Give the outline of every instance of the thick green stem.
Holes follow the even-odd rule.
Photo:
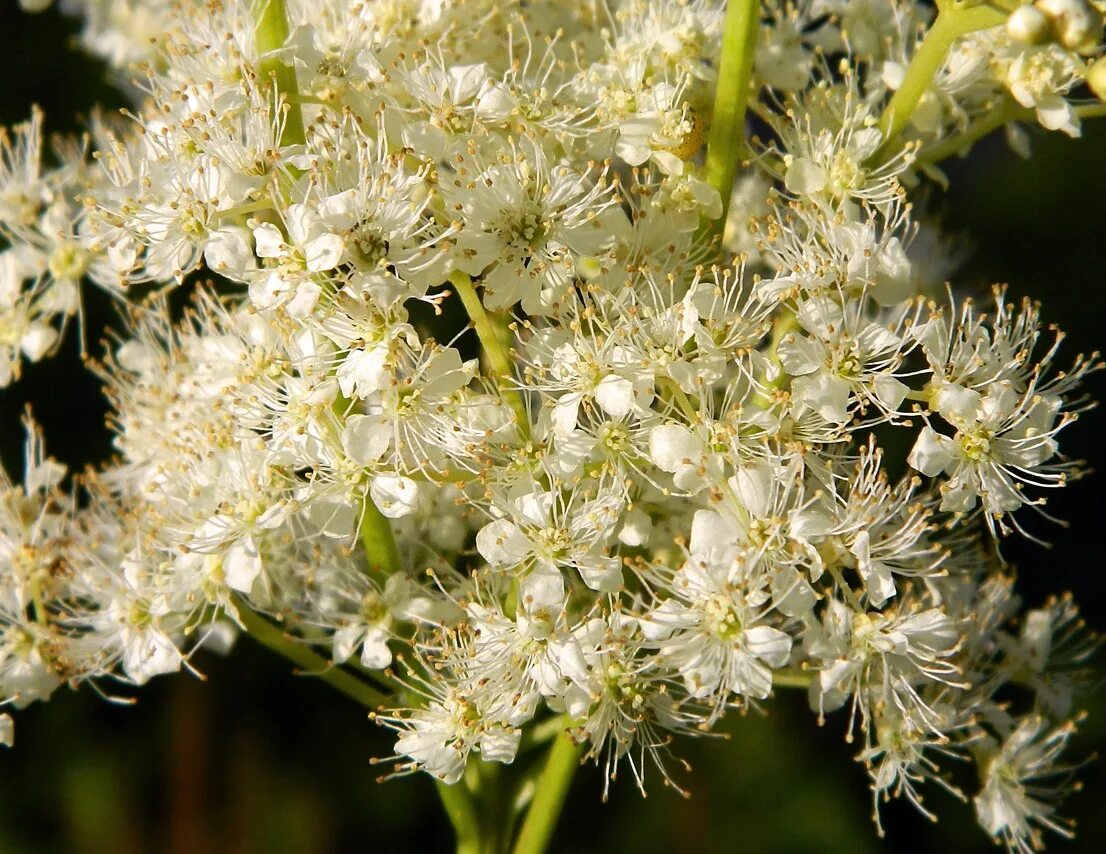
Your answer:
[[[1011,100],[1000,106],[993,108],[977,119],[961,132],[942,141],[922,148],[916,158],[916,162],[922,164],[936,164],[950,157],[960,154],[982,138],[1004,126],[1014,122],[1035,120],[1035,113],[1033,109],[1021,107]],[[1080,119],[1106,117],[1106,104],[1082,104],[1074,108],[1075,113]]]
[[[456,854],[483,854],[478,816],[471,794],[467,787],[461,781],[451,785],[436,779],[435,784],[437,792],[454,830],[456,838]]]
[[[527,813],[513,849],[514,854],[542,854],[547,848],[562,808],[572,779],[579,762],[580,747],[563,731],[552,744],[543,770],[537,782],[535,794]]]
[[[815,679],[815,674],[808,672],[789,670],[775,670],[772,675],[772,683],[774,688],[789,688],[808,689]]]
[[[503,344],[498,330],[486,311],[469,276],[456,271],[450,279],[472,323],[502,396],[514,413],[520,435],[527,440],[530,434],[529,417],[525,402],[520,391],[511,385],[514,379],[511,357]]]
[[[916,162],[923,164],[935,164],[947,158],[961,153],[980,139],[1010,122],[1031,118],[1034,111],[1019,107],[1013,103],[1006,103],[990,110],[960,133],[949,137],[938,143],[922,148],[918,153]]]
[[[706,156],[706,179],[721,194],[722,214],[714,229],[719,232],[726,219],[739,153],[744,149],[743,136],[744,118],[748,101],[759,18],[759,0],[729,0],[725,17],[717,84]]]
[[[271,53],[284,47],[290,34],[284,0],[262,0],[261,6],[256,7],[255,40],[258,53],[261,57],[259,72],[263,79],[271,79],[278,92],[284,96],[285,122],[280,141],[282,145],[304,144],[306,138],[294,66],[283,61]]]
[[[969,33],[999,25],[1004,21],[1007,13],[989,6],[967,5],[968,0],[949,0],[941,5],[937,17],[911,61],[902,82],[880,117],[879,127],[883,135],[883,143],[876,155],[877,161],[886,160],[893,144],[908,124],[915,109],[941,69],[952,46],[957,39]]]
[[[302,671],[319,679],[369,709],[376,709],[390,700],[387,695],[314,652],[303,644],[297,642],[277,626],[256,612],[241,597],[235,597],[234,605],[238,613],[238,619],[249,635],[261,644],[297,665]]]
[[[365,552],[369,575],[379,580],[402,570],[402,564],[397,544],[388,519],[367,494],[364,499],[360,533],[360,539]]]
[[[798,327],[798,323],[795,312],[785,306],[780,308],[779,312],[774,321],[767,350],[767,356],[770,364],[779,369],[775,378],[769,379],[765,376],[759,378],[761,383],[764,387],[764,391],[758,391],[753,400],[760,406],[767,407],[771,402],[771,392],[781,387],[786,380],[786,376],[783,372],[778,351],[779,347],[785,336]]]

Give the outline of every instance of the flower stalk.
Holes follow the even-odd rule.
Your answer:
[[[475,804],[471,792],[465,784],[461,782],[451,785],[436,779],[435,788],[455,834],[456,854],[485,854],[485,849],[482,843],[480,825]]]
[[[541,854],[546,851],[561,811],[576,769],[580,762],[580,748],[566,731],[558,735],[549,749],[544,767],[538,779],[534,796],[513,848],[513,854]]]
[[[515,380],[512,360],[503,342],[503,336],[487,312],[477,292],[470,276],[457,271],[449,279],[462,302],[475,331],[502,397],[512,409],[520,435],[525,440],[529,439],[530,433],[529,415],[522,393],[512,385]]]
[[[735,174],[744,138],[743,125],[749,94],[759,16],[759,0],[731,0],[727,5],[712,122],[708,139],[706,158],[706,179],[721,195],[722,213],[712,229],[719,234],[726,219]]]
[[[376,709],[390,700],[389,696],[314,652],[302,643],[295,640],[276,625],[256,612],[240,597],[235,597],[234,602],[238,621],[250,637],[262,645],[298,666],[302,673],[316,677],[356,702],[369,709]]]
[[[367,493],[363,499],[360,540],[365,553],[368,572],[374,579],[381,580],[402,570],[402,563],[397,543],[388,518],[383,515],[371,497]]]
[[[947,0],[940,4],[937,17],[911,61],[902,82],[880,116],[879,127],[883,135],[883,144],[874,157],[878,161],[886,160],[897,139],[907,126],[919,102],[931,85],[956,40],[970,33],[1001,24],[1007,14],[991,6],[971,5],[965,0]]]
[[[285,123],[280,141],[282,145],[302,145],[306,138],[295,68],[275,53],[284,47],[290,34],[284,0],[263,0],[260,6],[256,6],[255,39],[256,47],[260,58],[259,70],[263,79],[269,79],[283,97],[284,107],[286,111]]]

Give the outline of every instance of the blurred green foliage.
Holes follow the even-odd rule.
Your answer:
[[[244,638],[226,660],[203,652],[193,663],[207,680],[184,675],[151,683],[133,706],[108,703],[91,692],[59,691],[52,702],[18,713],[16,748],[0,755],[0,852],[290,852],[448,850],[452,838],[428,780],[411,776],[380,784],[368,758],[390,754],[390,739],[355,707],[323,685],[290,674],[284,665]],[[958,805],[944,792],[929,793],[942,821],[933,825],[903,803],[884,808],[885,840],[874,833],[865,774],[844,739],[841,714],[819,729],[802,696],[789,693],[725,724],[722,737],[677,746],[695,770],[677,775],[694,793],[688,800],[656,783],[644,801],[626,778],[613,785],[610,803],[600,804],[601,772],[585,767],[575,781],[553,849],[587,851],[913,852],[994,850],[975,826],[970,805]],[[1046,315],[1069,332],[1070,353],[1097,347],[1106,321],[1106,122],[1088,127],[1082,141],[1035,133],[1036,157],[1022,162],[997,139],[986,140],[964,161],[948,165],[953,189],[930,200],[937,219],[965,253],[956,285],[983,293],[991,282],[1010,282],[1012,295],[1029,294],[1043,301]],[[44,106],[51,131],[74,132],[92,105],[123,103],[98,66],[69,46],[76,26],[55,13],[29,18],[8,1],[0,12],[0,54],[6,71],[0,93],[0,123],[24,119],[32,101]],[[110,455],[97,382],[80,368],[73,332],[59,357],[29,370],[21,385],[0,393],[0,457],[18,473],[21,438],[19,418],[28,402],[45,428],[51,452],[76,468]],[[1093,479],[1068,488],[1050,507],[1072,527],[1047,531],[1053,549],[1018,543],[1010,548],[1027,602],[1038,602],[1051,592],[1072,589],[1092,626],[1106,628],[1106,581],[1101,570],[1106,503],[1095,497],[1101,482]],[[1106,836],[1106,766],[1097,762],[1082,774],[1086,789],[1068,804],[1080,827],[1076,842],[1051,841],[1053,851],[1100,851]],[[1065,436],[1067,452],[1106,469],[1103,413],[1092,413]],[[1101,683],[1083,704],[1091,714],[1074,749],[1088,755],[1106,741],[1106,690]],[[94,294],[85,307],[92,342],[114,315],[109,299]],[[1106,376],[1094,376],[1090,393],[1106,400]]]

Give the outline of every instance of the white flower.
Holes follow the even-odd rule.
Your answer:
[[[806,338],[791,333],[780,342],[777,352],[783,368],[792,376],[793,397],[800,407],[811,408],[827,421],[840,423],[847,420],[856,400],[862,408],[868,403],[885,412],[894,412],[902,402],[909,388],[894,375],[901,361],[904,343],[901,337],[887,327],[866,321],[852,311],[847,311],[835,301],[827,297],[815,297],[802,303],[796,315],[798,322],[810,335]]]
[[[762,700],[770,694],[772,683],[771,669],[782,667],[790,656],[792,641],[786,633],[765,623],[764,593],[745,588],[742,579],[720,574],[691,560],[677,572],[670,585],[673,595],[643,618],[643,630],[647,638],[656,643],[659,659],[682,674],[691,696],[698,698],[717,697],[724,702],[730,693]]]
[[[1022,493],[1022,483],[1039,486],[1061,481],[1065,466],[1047,464],[1056,452],[1055,434],[1067,423],[1067,419],[1058,419],[1061,405],[1060,399],[1018,393],[1005,381],[990,386],[985,396],[973,395],[974,407],[964,407],[959,414],[950,414],[957,432],[952,437],[939,433],[931,426],[924,427],[909,457],[910,465],[927,476],[948,475],[942,486],[942,510],[969,512],[979,500],[992,518],[1014,510],[1031,500]]]
[[[988,739],[982,789],[974,801],[979,822],[988,833],[1005,843],[1009,850],[1027,853],[1043,848],[1041,830],[1049,830],[1069,838],[1073,835],[1070,823],[1056,815],[1056,803],[1067,788],[1071,770],[1057,762],[1075,729],[1070,723],[1051,730],[1044,719],[1032,716],[1020,720],[1000,746]]]
[[[1003,61],[1004,81],[1015,99],[1023,107],[1034,109],[1041,125],[1049,130],[1060,130],[1070,136],[1080,136],[1079,118],[1065,96],[1078,80],[1078,63],[1073,55],[1056,44],[1037,46],[1019,44],[1011,47],[1011,55]]]
[[[571,493],[566,497],[557,490],[526,493],[511,501],[505,508],[508,516],[488,523],[477,535],[477,548],[491,566],[506,569],[527,565],[576,568],[585,583],[593,590],[614,591],[622,581],[620,559],[605,553],[604,545],[612,534],[622,503],[613,493],[590,498]]]
[[[573,272],[573,253],[596,255],[608,239],[594,218],[613,202],[603,174],[593,175],[581,174],[568,166],[549,164],[539,148],[526,146],[503,153],[497,161],[485,166],[478,161],[468,162],[455,178],[443,183],[442,191],[452,215],[458,216],[461,225],[453,258],[458,268],[473,276],[484,274],[485,305],[493,309],[506,308],[521,300],[527,314],[542,314],[561,298]]]
[[[341,261],[345,249],[342,237],[329,230],[317,212],[304,204],[297,203],[289,206],[283,217],[288,239],[273,223],[263,222],[252,227],[256,253],[259,258],[274,260],[275,266],[259,272],[250,284],[250,298],[259,309],[270,309],[284,305],[292,316],[304,316],[310,312],[322,289],[311,275],[331,270]]]

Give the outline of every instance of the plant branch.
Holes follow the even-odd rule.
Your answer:
[[[877,162],[885,160],[894,142],[906,127],[918,103],[929,88],[943,65],[950,49],[957,39],[969,33],[999,25],[1004,21],[1007,13],[993,7],[980,5],[966,5],[966,0],[951,0],[940,5],[937,17],[911,61],[901,84],[880,116],[879,127],[883,135],[883,144],[875,156]]]
[[[456,271],[450,279],[468,314],[493,374],[501,395],[511,408],[515,416],[519,431],[524,440],[530,437],[529,415],[521,392],[510,384],[515,380],[511,358],[500,337],[495,326],[484,307],[470,276]]]
[[[238,613],[238,620],[254,640],[297,665],[303,673],[317,678],[369,709],[375,709],[388,702],[389,696],[316,653],[303,644],[298,642],[276,625],[253,610],[241,597],[234,596],[234,605]]]
[[[470,791],[462,782],[448,784],[436,779],[435,784],[437,793],[448,816],[455,833],[457,854],[483,854],[481,842],[480,828],[476,810]]]
[[[360,531],[360,540],[365,552],[368,572],[374,578],[382,580],[402,570],[402,563],[397,543],[388,518],[383,515],[373,500],[366,494],[364,498]]]
[[[942,141],[923,148],[917,153],[916,162],[922,164],[934,164],[960,153],[985,136],[1011,122],[1030,118],[1034,115],[1032,110],[1018,107],[1012,102],[1007,102],[989,111],[966,127],[961,133],[948,137]]]
[[[554,741],[549,750],[547,760],[536,785],[536,790],[513,849],[514,854],[542,854],[547,848],[562,808],[572,779],[579,762],[580,748],[566,732],[562,732]]]
[[[772,684],[774,688],[792,688],[807,689],[814,681],[815,676],[813,673],[786,669],[774,671],[772,675]]]
[[[277,90],[284,98],[285,122],[280,141],[281,145],[292,145],[303,144],[306,139],[295,69],[273,53],[284,47],[290,34],[284,0],[264,0],[256,12],[255,33],[256,48],[261,58],[259,70],[262,78],[271,79]]]
[[[715,99],[706,155],[706,179],[721,194],[722,214],[714,228],[718,232],[726,219],[739,154],[744,148],[744,118],[749,95],[759,16],[759,0],[729,0],[725,17]]]
[[[798,328],[798,322],[794,311],[786,306],[782,306],[774,321],[766,353],[770,364],[778,369],[777,375],[771,379],[766,376],[758,378],[764,387],[764,391],[758,391],[754,397],[754,402],[763,407],[767,407],[771,402],[771,392],[781,387],[785,380],[778,351],[779,346],[786,335]]]

